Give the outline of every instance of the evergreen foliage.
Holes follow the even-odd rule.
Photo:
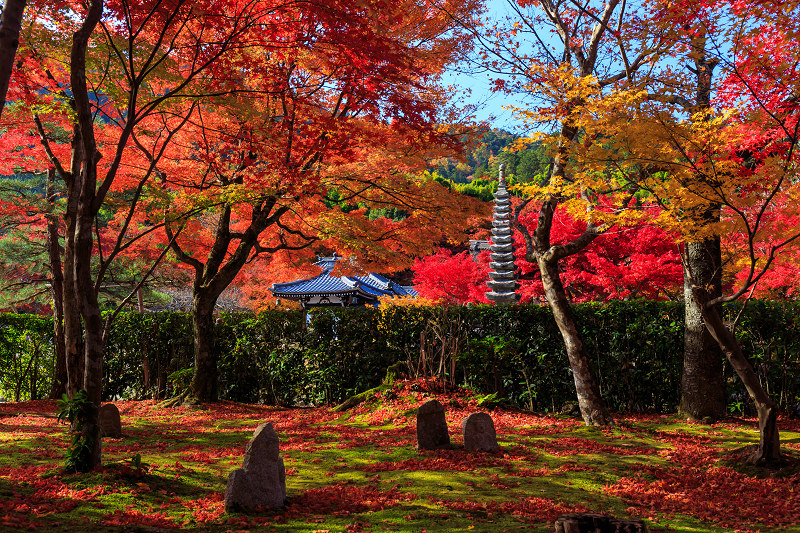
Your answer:
[[[475,148],[465,154],[462,160],[447,158],[438,161],[435,173],[442,178],[457,184],[468,184],[477,180],[497,181],[499,164],[506,164],[506,179],[524,183],[530,182],[547,173],[549,162],[548,154],[541,144],[534,143],[523,150],[505,151],[520,137],[500,129],[487,129],[483,133]]]
[[[302,311],[270,311],[258,314],[236,313],[219,315],[215,324],[216,349],[219,354],[220,397],[232,401],[281,405],[304,404],[337,404],[352,395],[379,385],[389,366],[401,361],[409,368],[420,369],[420,337],[442,307],[387,306],[383,308],[313,309],[307,325]],[[497,306],[448,307],[448,317],[459,322],[461,329],[448,334],[464,336],[463,348],[457,354],[453,381],[527,409],[551,412],[574,400],[574,387],[564,348],[548,307],[536,305]],[[579,304],[574,307],[603,396],[613,410],[621,412],[674,412],[679,402],[684,310],[679,302],[615,301],[602,304]],[[178,382],[167,377],[192,367],[191,317],[188,313],[121,313],[109,337],[104,380],[105,399],[164,398],[177,393]],[[737,332],[746,354],[785,412],[800,410],[800,378],[794,370],[800,363],[800,337],[797,333],[800,302],[751,301],[746,307]],[[5,397],[14,396],[14,380],[30,383],[31,374],[18,375],[19,369],[27,368],[34,355],[33,346],[38,346],[37,364],[40,368],[35,389],[40,395],[49,385],[52,364],[50,319],[32,315],[1,314],[0,319],[0,379]],[[731,370],[727,373],[729,409],[737,413],[751,413],[747,397]],[[19,399],[30,399],[30,386],[19,389]],[[729,317],[738,312],[740,303],[726,308]]]

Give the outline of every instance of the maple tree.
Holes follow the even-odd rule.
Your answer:
[[[673,29],[668,29],[667,38],[673,42],[673,57],[687,65],[689,73],[675,76],[669,72],[653,76],[656,86],[652,92],[648,92],[648,98],[665,104],[681,112],[704,118],[710,111],[715,79],[714,71],[718,62],[713,49],[715,40],[714,29],[715,24],[702,15],[706,6],[699,5],[692,8],[697,17],[681,19],[683,34],[676,34]],[[704,314],[698,302],[692,298],[684,298],[685,311],[684,350],[680,413],[696,419],[720,418],[726,414],[726,403],[721,351],[705,324]],[[684,261],[687,267],[684,283],[687,293],[693,282],[705,285],[713,297],[721,297],[723,288],[721,239],[719,235],[708,235],[701,239],[684,243]],[[720,203],[709,200],[694,207],[709,225],[718,222],[720,215]],[[676,84],[665,93],[661,84]]]
[[[578,142],[594,143],[602,141],[585,135],[576,120],[582,107],[588,100],[626,81],[668,45],[657,32],[653,35],[633,30],[638,17],[624,2],[589,3],[583,4],[520,0],[509,3],[516,15],[505,27],[478,32],[483,43],[482,60],[486,69],[497,74],[510,75],[510,79],[498,79],[495,84],[497,90],[523,93],[536,100],[530,108],[516,110],[519,116],[532,125],[548,124],[553,133],[535,138],[549,148],[550,168],[544,179],[523,188],[529,199],[515,209],[516,219],[529,206],[539,208],[536,229],[529,232],[522,224],[515,225],[524,234],[528,261],[538,265],[546,297],[563,337],[572,369],[580,408],[587,425],[604,425],[612,421],[604,406],[587,359],[560,275],[559,262],[583,249],[615,224],[602,221],[600,213],[622,213],[630,208],[636,191],[616,183],[611,187],[588,189],[575,182],[570,165],[574,160],[573,145]],[[552,237],[553,220],[557,209],[566,209],[576,217],[574,197],[594,199],[589,215],[577,217],[587,222],[585,230],[570,242],[554,243]],[[535,139],[517,143],[522,148]],[[540,30],[542,26],[550,31],[551,36]]]
[[[135,135],[147,135],[154,122],[167,124],[152,139],[160,155],[181,125],[188,121],[189,101],[236,90],[237,77],[233,76],[232,63],[244,48],[262,46],[275,34],[266,31],[275,12],[292,3],[248,2],[232,5],[171,2],[104,3],[99,0],[84,5],[34,6],[35,17],[25,30],[19,56],[22,65],[15,73],[10,91],[14,104],[2,118],[9,128],[2,138],[7,157],[3,162],[16,172],[48,162],[64,185],[64,211],[63,300],[68,389],[72,395],[79,387],[87,391],[89,399],[83,433],[88,454],[82,468],[93,468],[100,464],[100,434],[96,416],[100,401],[104,342],[112,316],[103,321],[98,302],[99,289],[112,263],[139,239],[157,228],[141,228],[132,221],[156,164],[136,154]],[[105,249],[98,241],[107,209],[125,211]],[[53,37],[72,34],[71,44]],[[141,282],[151,274],[153,268],[143,273]],[[166,252],[152,251],[157,260]],[[38,142],[30,142],[31,129]]]
[[[682,28],[685,33],[675,31],[676,51],[698,64],[696,75],[705,77],[708,85],[701,85],[705,101],[691,107],[685,93],[699,86],[667,67],[658,76],[644,79],[592,109],[582,122],[588,135],[606,135],[615,140],[606,147],[589,146],[585,160],[604,165],[613,160],[615,166],[657,198],[663,210],[656,220],[681,235],[685,243],[684,257],[722,237],[729,239],[738,282],[719,296],[720,267],[713,268],[711,278],[700,271],[708,265],[684,259],[688,282],[687,300],[694,300],[703,316],[705,326],[747,388],[759,414],[760,442],[750,461],[773,463],[781,459],[776,407],[762,387],[752,367],[743,354],[732,330],[720,317],[719,304],[752,294],[786,248],[791,248],[800,236],[796,229],[796,149],[798,137],[797,78],[798,6],[790,2],[762,5],[733,2],[713,6],[653,3],[653,14],[666,28]],[[715,68],[722,72],[713,84],[710,73]],[[714,48],[706,49],[713,36]],[[586,174],[583,184],[594,178]]]
[[[365,11],[361,5],[346,3],[336,9],[296,9],[280,27],[282,38],[265,54],[263,48],[240,52],[243,77],[236,93],[188,105],[179,129],[165,122],[158,127],[175,132],[171,145],[163,150],[146,135],[132,137],[144,158],[155,165],[161,191],[152,193],[141,216],[165,226],[165,244],[193,273],[193,306],[195,349],[194,375],[188,395],[195,401],[217,400],[217,376],[213,334],[213,311],[220,293],[240,276],[243,269],[288,264],[287,254],[308,258],[315,243],[348,255],[357,255],[361,266],[401,269],[410,265],[409,255],[424,253],[443,240],[461,240],[469,217],[480,210],[479,202],[450,192],[423,172],[429,159],[459,150],[463,128],[448,125],[446,94],[435,82],[445,65],[463,46],[466,39],[440,11],[422,9],[416,2],[385,2]],[[374,208],[402,210],[396,219],[366,216]],[[477,8],[472,2],[453,2],[450,8],[466,17]]]
[[[461,305],[472,302],[479,303],[489,303],[485,296],[489,268],[485,256],[480,260],[474,259],[469,252],[453,253],[445,249],[438,249],[436,253],[416,260],[413,267],[414,273],[414,286],[422,298],[426,298],[447,305]]]
[[[211,314],[218,295],[261,252],[301,249],[319,240],[342,250],[358,250],[365,266],[391,258],[396,269],[409,262],[397,253],[425,250],[443,239],[456,238],[475,203],[454,196],[421,171],[427,159],[457,150],[464,130],[447,125],[446,92],[436,85],[441,70],[466,42],[449,17],[416,2],[347,3],[253,2],[238,5],[232,14],[221,5],[205,11],[184,4],[113,5],[104,16],[102,2],[63,18],[60,11],[43,11],[30,27],[23,51],[26,70],[18,72],[11,132],[3,137],[7,144],[27,147],[5,162],[10,170],[34,169],[47,159],[65,185],[65,252],[63,270],[64,332],[70,396],[86,387],[94,404],[99,403],[101,355],[111,318],[100,321],[98,294],[114,262],[133,254],[153,260],[123,304],[130,299],[169,250],[195,271],[196,362],[192,393],[203,400],[216,398]],[[58,44],[41,37],[56,31],[75,32],[67,70],[60,61]],[[405,216],[399,220],[365,218],[365,207],[401,207]],[[451,9],[466,16],[477,8],[473,2],[454,2]],[[166,227],[167,238],[157,241],[151,238],[157,228]],[[36,129],[33,136],[24,118],[32,112]]]

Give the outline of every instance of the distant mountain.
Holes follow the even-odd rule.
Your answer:
[[[440,177],[457,184],[464,184],[481,179],[497,179],[499,163],[504,163],[506,167],[506,176],[517,182],[526,182],[534,180],[537,175],[543,175],[547,173],[549,159],[545,151],[539,144],[535,144],[524,150],[511,152],[504,150],[520,137],[501,129],[492,129],[484,132],[476,148],[465,155],[465,161],[452,158],[445,158],[438,161],[435,171]]]

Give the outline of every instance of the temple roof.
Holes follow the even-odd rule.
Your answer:
[[[377,298],[385,296],[416,296],[417,292],[413,288],[397,284],[380,274],[372,273],[362,276],[347,276],[337,277],[330,275],[336,263],[341,258],[335,255],[331,257],[319,257],[315,264],[323,268],[323,272],[315,277],[284,283],[276,283],[269,289],[275,297],[285,298],[295,300],[307,301],[316,296],[321,297],[327,297],[336,296],[344,299],[355,296],[360,298],[362,302],[372,304],[377,303]]]

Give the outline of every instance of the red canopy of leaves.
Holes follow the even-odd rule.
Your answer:
[[[570,297],[577,302],[637,298],[660,299],[675,298],[682,290],[683,276],[678,247],[670,235],[656,225],[640,224],[635,226],[613,229],[597,237],[586,249],[561,261],[561,278]],[[482,252],[474,261],[467,252],[455,254],[440,249],[436,254],[417,261],[414,266],[416,287],[421,296],[449,304],[489,303],[485,296],[489,267],[489,252]],[[515,232],[516,260],[519,271],[521,287],[518,291],[522,302],[543,301],[544,293],[539,276],[538,266],[525,260],[525,243],[520,232]],[[553,224],[553,244],[570,241],[580,235],[586,228],[585,222],[576,220],[568,214],[558,211]],[[536,214],[530,211],[520,216],[520,222],[532,229],[536,223]]]

